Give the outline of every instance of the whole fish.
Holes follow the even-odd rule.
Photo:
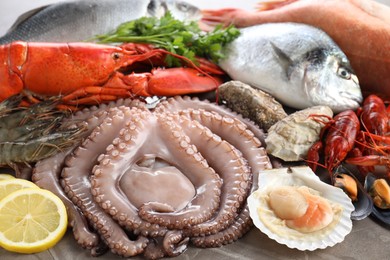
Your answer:
[[[154,16],[161,17],[169,10],[175,18],[183,20],[195,20],[200,19],[201,15],[200,10],[196,7],[186,2],[170,0],[80,0],[76,1],[61,2],[41,7],[28,12],[21,16],[4,36],[0,38],[0,44],[5,44],[16,40],[42,42],[42,41],[59,42],[73,42],[86,40],[90,39],[99,34],[104,34],[113,30],[122,23],[139,18],[143,16]]]
[[[390,99],[390,0],[375,1],[371,0],[263,0],[257,5],[260,11],[239,9],[234,8],[215,10],[202,10],[204,22],[215,24],[234,25],[238,27],[244,27],[267,23],[293,22],[307,24],[319,28],[327,33],[337,44],[347,56],[358,78],[364,96],[375,94],[386,100]]]
[[[284,105],[297,109],[301,109],[318,105],[327,105],[336,113],[347,109],[356,109],[362,101],[362,93],[357,79],[346,56],[326,33],[312,26],[294,23],[268,23],[270,24],[257,25],[241,29],[241,35],[226,47],[225,59],[221,60],[219,65],[227,72],[232,79],[241,81],[269,93]]]

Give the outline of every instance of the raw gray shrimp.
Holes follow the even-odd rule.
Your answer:
[[[22,94],[17,94],[19,95],[14,95],[0,103],[0,117],[1,119],[4,115],[5,116],[15,109],[18,109],[18,106],[23,97]]]
[[[46,101],[35,104],[27,108],[18,107],[21,99],[18,94],[0,103],[0,166],[9,166],[13,168],[17,171],[18,164],[29,165],[63,150],[77,142],[81,139],[84,128],[82,124],[73,124],[71,127],[67,126],[63,126],[63,119],[68,115],[68,111],[63,111],[56,109],[60,99],[50,99]]]
[[[53,133],[46,136],[41,136],[30,140],[26,142],[22,141],[0,142],[0,165],[9,165],[11,166],[15,163],[33,163],[45,158],[49,157],[71,146],[78,141],[83,129],[73,128],[74,129],[65,130]]]
[[[68,112],[64,111],[60,111],[54,108],[59,104],[59,99],[50,99],[33,105],[27,108],[25,107],[17,107],[18,103],[18,96],[14,96],[9,99],[5,100],[5,105],[2,101],[0,104],[0,113],[4,113],[1,117],[0,124],[0,129],[12,129],[19,126],[24,125],[30,124],[30,123],[40,119],[46,119],[49,123],[54,118],[60,115],[64,115]]]

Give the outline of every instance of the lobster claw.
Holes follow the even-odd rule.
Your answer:
[[[169,69],[156,69],[152,70],[152,75],[148,83],[148,93],[155,95],[164,95],[168,96],[181,95],[189,93],[198,93],[210,91],[215,89],[224,82],[220,78],[206,74],[201,74],[198,70],[191,68],[171,68]]]

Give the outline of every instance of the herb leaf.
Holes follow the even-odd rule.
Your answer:
[[[144,17],[121,24],[114,32],[108,34],[96,36],[96,40],[102,43],[116,43],[133,42],[153,44],[156,48],[162,48],[171,52],[185,57],[196,63],[195,56],[202,57],[209,59],[216,63],[220,59],[224,57],[223,48],[229,43],[239,36],[239,30],[233,26],[225,28],[218,26],[212,31],[207,33],[200,30],[196,21],[185,22],[175,19],[168,11],[162,18],[152,17]],[[168,66],[180,66],[181,62],[176,57],[168,56],[166,61]]]

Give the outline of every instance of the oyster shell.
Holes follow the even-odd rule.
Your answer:
[[[301,250],[310,250],[321,249],[332,246],[343,241],[346,235],[350,233],[352,229],[351,213],[354,209],[351,200],[341,189],[325,183],[320,180],[308,166],[299,166],[297,167],[285,168],[268,170],[260,172],[258,181],[259,185],[259,189],[257,190],[248,197],[248,204],[251,217],[256,227],[270,238],[276,240],[279,244],[284,244],[291,248],[295,248]],[[333,210],[334,214],[332,222],[324,228],[314,232],[305,233],[292,229],[285,225],[285,221],[278,218],[273,212],[267,200],[270,192],[276,187],[283,187],[281,186],[306,187],[317,192],[323,198],[329,202]]]
[[[284,118],[275,124],[268,130],[268,134],[265,140],[266,144],[266,149],[268,153],[285,161],[299,161],[305,159],[310,148],[315,142],[319,140],[319,136],[321,129],[325,126],[324,122],[328,122],[333,115],[331,108],[327,106],[316,106],[298,111]]]
[[[281,104],[276,101],[271,95],[258,89],[252,88],[251,86],[239,81],[230,81],[223,84],[218,87],[218,97],[219,103],[225,105],[234,111],[255,122],[261,129],[267,130],[275,123],[287,116],[287,114],[284,110]]]

